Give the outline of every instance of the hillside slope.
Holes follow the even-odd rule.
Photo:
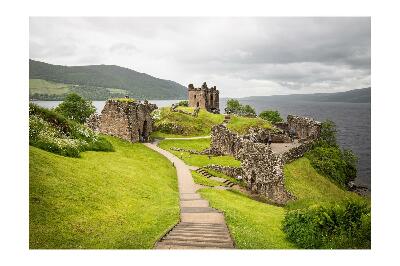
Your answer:
[[[84,152],[81,158],[73,158],[61,156],[30,146],[29,151],[29,248],[36,249],[114,249],[152,248],[156,241],[166,233],[179,219],[179,201],[176,172],[166,158],[138,143],[134,144],[111,137],[106,137],[115,148],[115,152]]]
[[[130,69],[112,65],[67,66],[55,65],[45,63],[33,60],[29,60],[29,75],[30,79],[43,80],[63,84],[68,84],[70,91],[74,91],[92,100],[104,100],[110,97],[117,96],[121,96],[126,94],[132,97],[140,99],[183,99],[187,97],[185,87],[173,81],[156,78],[144,73],[140,73]],[[32,87],[30,87],[30,95],[35,98],[47,100],[49,95],[40,93]]]
[[[327,102],[336,102],[359,103],[371,103],[371,87],[368,88],[365,88],[352,90],[343,92],[331,93],[300,94],[283,95],[263,96],[254,96],[248,97],[242,98],[246,100],[267,101],[304,101]]]

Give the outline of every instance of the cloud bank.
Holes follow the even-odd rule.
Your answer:
[[[176,81],[185,86],[191,82],[198,86],[204,81],[219,88],[223,97],[241,97],[253,95],[264,95],[343,91],[371,86],[371,18],[296,18],[265,18],[261,17],[243,18],[154,18],[150,17],[134,18],[117,18],[105,17],[83,18],[69,17],[63,18],[31,17],[30,22],[30,58],[54,64],[69,65],[111,64],[125,67],[157,77]]]

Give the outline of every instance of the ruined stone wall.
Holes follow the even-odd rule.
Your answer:
[[[297,146],[282,154],[282,158],[284,162],[285,163],[289,163],[301,157],[308,151],[312,148],[313,141],[308,141],[303,143],[299,146]]]
[[[249,189],[267,198],[271,201],[278,204],[284,204],[293,197],[285,188],[284,183],[283,166],[284,162],[281,155],[275,154],[272,151],[269,146],[262,143],[256,143],[248,139],[241,137],[230,131],[223,125],[217,125],[212,128],[212,134],[210,150],[218,154],[232,155],[237,159],[241,161],[241,167],[243,171],[243,179]]]
[[[244,174],[243,179],[246,183],[249,189],[265,197],[276,204],[286,204],[289,200],[294,198],[286,189],[284,185],[284,175],[283,170],[284,162],[281,155],[277,154],[274,154],[269,146],[261,143],[254,143],[248,140],[244,140],[242,149],[240,150],[238,158],[241,162],[241,166]]]
[[[142,103],[138,101],[120,101],[109,99],[106,103],[100,115],[90,117],[87,124],[91,128],[101,133],[118,137],[131,142],[146,141],[149,135],[152,131],[153,123],[150,113],[158,107],[154,104],[150,104],[146,101]]]
[[[212,165],[207,165],[203,168],[205,168],[217,171],[222,173],[228,176],[238,179],[242,179],[244,174],[243,171],[244,170],[240,167],[237,167],[225,166],[210,164]]]
[[[298,116],[288,115],[287,119],[288,129],[290,130],[294,130],[298,139],[304,141],[317,139],[319,137],[321,130],[321,123],[311,118]]]
[[[268,138],[270,137],[272,142],[275,143],[287,143],[291,142],[288,132],[281,131],[277,130],[273,130],[260,128],[249,128],[249,133],[243,136],[244,139],[248,139],[253,142],[262,143],[267,143]]]

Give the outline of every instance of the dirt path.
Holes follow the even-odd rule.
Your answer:
[[[211,248],[234,248],[233,242],[228,230],[223,213],[209,207],[209,202],[201,197],[196,191],[198,187],[194,182],[189,167],[183,161],[171,153],[160,148],[154,143],[145,143],[144,145],[160,153],[173,163],[176,168],[178,179],[178,184],[180,199],[180,222],[157,243],[155,248],[160,249],[188,249]]]

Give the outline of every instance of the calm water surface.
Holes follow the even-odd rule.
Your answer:
[[[338,141],[343,148],[347,148],[353,150],[359,158],[358,167],[358,176],[355,183],[370,187],[371,179],[371,103],[343,103],[321,102],[292,102],[250,99],[240,99],[240,103],[252,105],[258,113],[266,109],[278,110],[283,118],[289,114],[293,114],[312,117],[319,121],[323,121],[329,119],[336,123],[338,131]],[[157,104],[158,107],[165,107],[177,102],[179,100],[152,100],[151,103]],[[61,101],[35,101],[38,105],[49,108],[57,106]],[[103,108],[106,101],[92,101],[99,114]],[[220,99],[221,112],[225,109],[227,99]]]

